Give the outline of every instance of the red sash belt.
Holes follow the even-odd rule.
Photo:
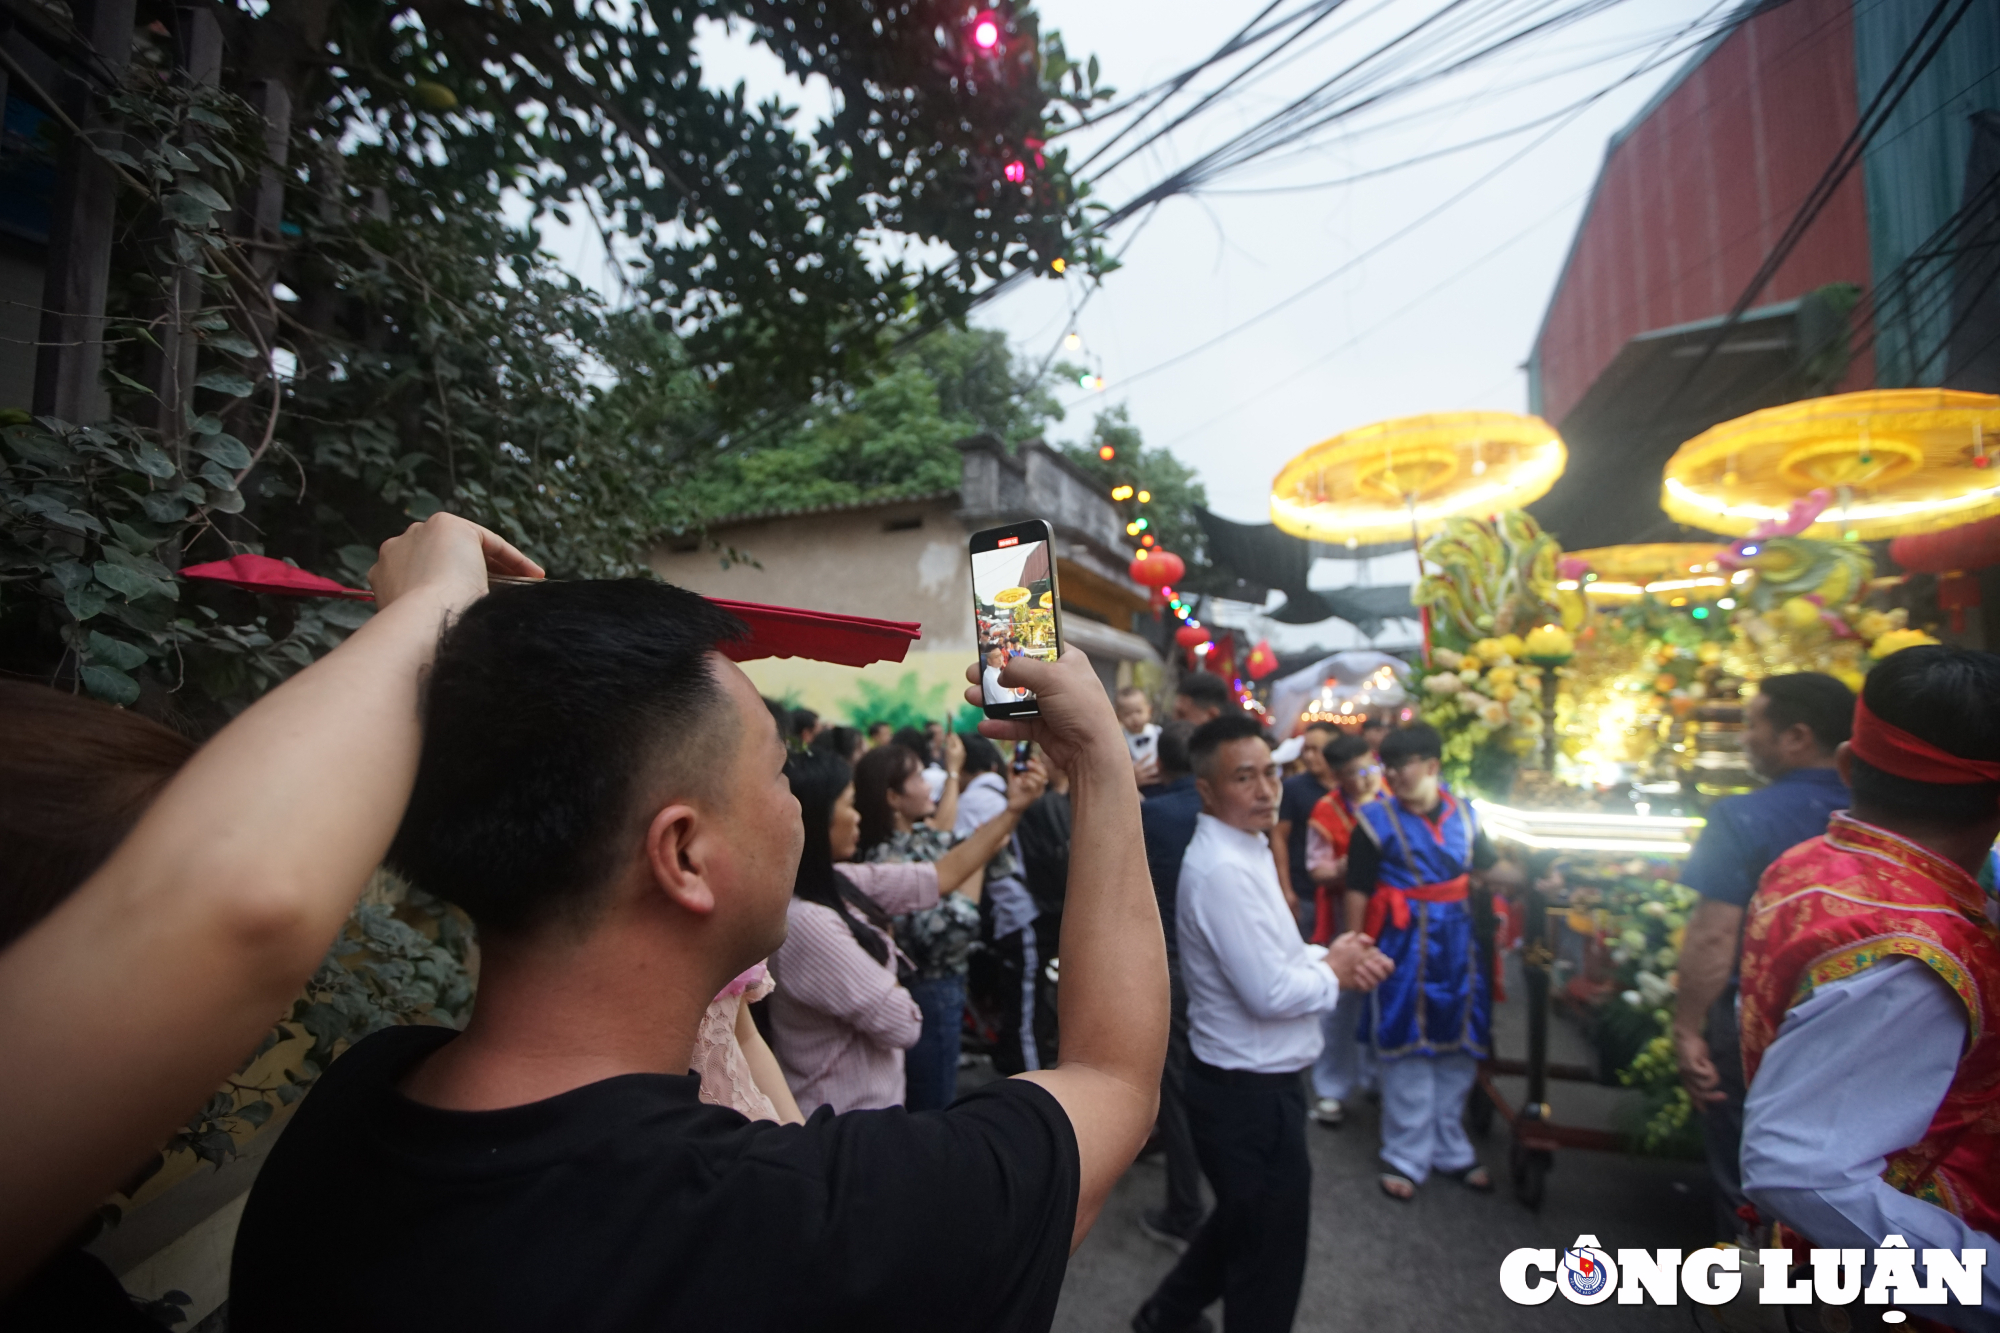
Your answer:
[[[1404,889],[1380,886],[1370,898],[1364,925],[1364,933],[1379,940],[1384,919],[1388,918],[1398,930],[1407,929],[1410,921],[1409,901],[1434,902],[1459,902],[1467,899],[1469,892],[1469,876],[1463,874],[1451,880]]]

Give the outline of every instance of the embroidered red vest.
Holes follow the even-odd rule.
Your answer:
[[[2000,931],[1984,916],[1982,888],[1963,869],[1901,838],[1839,812],[1825,835],[1787,851],[1766,872],[1747,912],[1741,967],[1741,1036],[1746,1079],[1753,1079],[1787,1012],[1819,986],[1853,976],[1894,956],[1914,958],[1931,967],[1963,1001],[1969,1020],[1968,1041],[1953,1081],[1923,1138],[1889,1157],[1882,1177],[1896,1189],[1949,1210],[1980,1231],[2000,1235]],[[1856,1052],[1856,1074],[1865,1073],[1866,1052]]]

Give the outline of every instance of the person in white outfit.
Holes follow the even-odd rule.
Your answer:
[[[1304,1276],[1310,1212],[1310,1165],[1304,1142],[1306,1095],[1302,1074],[1321,1052],[1320,1016],[1335,1007],[1344,989],[1371,990],[1393,967],[1365,935],[1348,932],[1324,947],[1304,943],[1282,893],[1267,839],[1279,810],[1279,770],[1260,724],[1240,712],[1215,718],[1195,731],[1189,747],[1204,808],[1182,864],[1177,897],[1177,928],[1187,994],[1191,1057],[1183,1094],[1199,1161],[1217,1196],[1216,1207],[1132,1323],[1140,1333],[1179,1333],[1210,1328],[1202,1310],[1220,1297],[1229,1333],[1282,1333],[1292,1327]]]

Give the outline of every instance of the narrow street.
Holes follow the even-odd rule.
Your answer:
[[[1703,1164],[1600,1153],[1558,1153],[1541,1212],[1532,1213],[1513,1199],[1506,1185],[1507,1129],[1500,1123],[1475,1143],[1499,1187],[1493,1195],[1476,1195],[1449,1181],[1433,1178],[1409,1205],[1387,1199],[1377,1188],[1378,1107],[1363,1098],[1339,1130],[1308,1125],[1314,1196],[1310,1257],[1296,1329],[1304,1333],[1359,1333],[1363,1330],[1687,1329],[1689,1309],[1604,1305],[1586,1309],[1557,1298],[1533,1310],[1512,1307],[1499,1294],[1497,1275],[1502,1257],[1518,1246],[1565,1248],[1581,1233],[1595,1234],[1605,1247],[1699,1247],[1709,1242],[1709,1194]],[[1135,1165],[1121,1181],[1093,1232],[1072,1260],[1054,1325],[1058,1333],[1099,1333],[1127,1327],[1134,1311],[1173,1262],[1173,1254],[1138,1230],[1138,1216],[1163,1200],[1164,1170],[1157,1156]],[[1558,1119],[1608,1128],[1626,1092],[1589,1085],[1553,1083],[1550,1095]],[[1526,1049],[1517,967],[1512,1000],[1497,1007],[1496,1038],[1500,1054],[1518,1056]],[[1583,1062],[1590,1054],[1579,1034],[1563,1020],[1550,1021],[1551,1060]],[[1502,1080],[1503,1092],[1518,1100],[1521,1080]]]

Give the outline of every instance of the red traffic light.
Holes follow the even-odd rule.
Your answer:
[[[971,36],[974,46],[983,51],[992,51],[998,46],[1001,35],[1000,23],[996,15],[991,11],[985,11],[975,17],[971,31]]]

